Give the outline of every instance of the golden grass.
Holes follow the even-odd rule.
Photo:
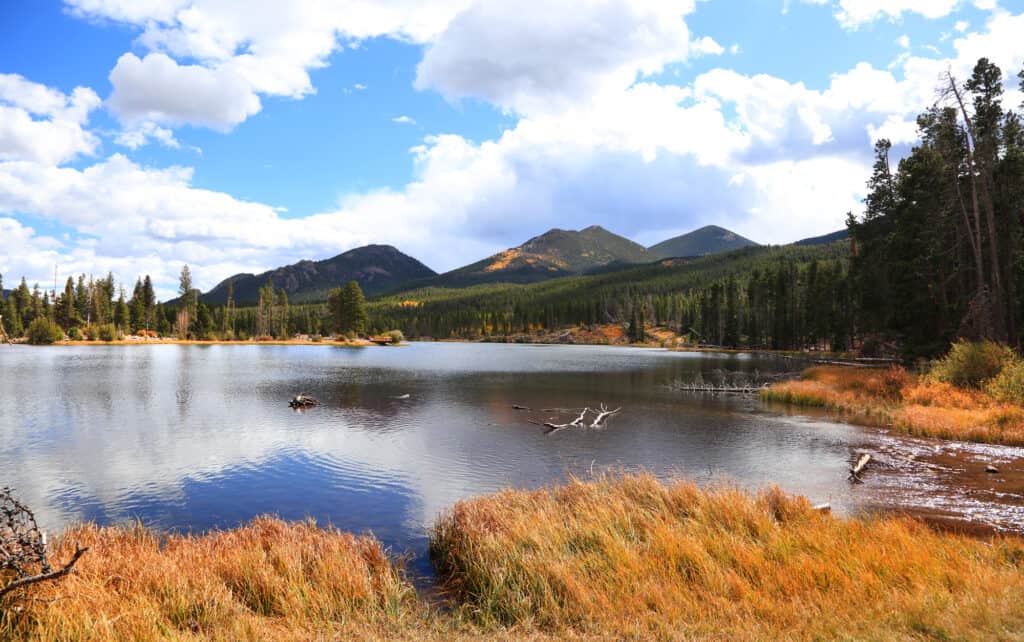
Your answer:
[[[174,535],[163,538],[142,527],[104,528],[88,525],[73,528],[61,537],[55,559],[67,559],[76,542],[91,547],[72,575],[56,583],[38,585],[16,608],[0,609],[0,639],[61,641],[68,640],[295,640],[392,637],[396,635],[430,637],[429,623],[412,587],[389,559],[376,539],[316,527],[313,523],[288,523],[272,518],[259,518],[244,527],[195,537]]]
[[[411,585],[374,538],[262,517],[241,528],[199,536],[160,536],[142,527],[106,528],[79,526],[62,535],[54,557],[65,560],[76,542],[91,547],[73,576],[34,588],[28,597],[0,605],[0,640],[143,640],[564,639],[945,639],[1024,639],[1024,541],[1006,536],[984,541],[936,531],[905,517],[835,518],[773,488],[754,495],[728,486],[706,491],[691,483],[662,484],[649,475],[603,477],[535,491],[510,490],[458,503],[437,521],[430,548],[453,603],[440,612],[419,602]]]
[[[590,637],[602,639],[704,639],[727,640],[812,639],[958,639],[995,640],[1024,638],[1024,541],[1008,538],[988,542],[932,531],[922,524],[903,518],[839,519],[812,509],[805,499],[788,497],[776,488],[753,496],[730,487],[704,492],[692,483],[661,484],[650,476],[607,477],[535,491],[508,491],[459,503],[439,520],[432,538],[432,552],[453,596],[463,603],[460,612],[486,630],[509,625],[514,631],[540,631],[559,637]]]
[[[1024,407],[1014,404],[998,402],[983,391],[956,387],[927,378],[914,376],[899,368],[884,370],[857,369],[834,366],[821,366],[807,369],[800,380],[777,383],[761,393],[763,399],[810,407],[819,407],[839,412],[852,419],[875,425],[886,426],[907,434],[946,439],[1024,446]]]

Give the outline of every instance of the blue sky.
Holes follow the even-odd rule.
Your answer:
[[[297,0],[286,5],[207,0],[82,0],[23,2],[0,0],[0,235],[0,270],[8,285],[22,275],[46,283],[54,273],[113,272],[126,281],[150,272],[167,297],[182,263],[189,263],[203,289],[238,271],[258,271],[304,258],[324,258],[369,242],[390,243],[439,270],[452,269],[554,227],[577,228],[596,223],[648,245],[707,223],[721,224],[761,242],[780,243],[839,229],[847,211],[859,209],[874,136],[888,136],[902,152],[914,142],[913,116],[932,101],[939,73],[948,68],[963,77],[980,54],[990,56],[1012,78],[1024,63],[1024,1],[868,0],[717,1],[597,0],[559,4],[486,0],[441,0],[435,3]],[[1008,77],[1007,105],[1017,107],[1021,97]]]

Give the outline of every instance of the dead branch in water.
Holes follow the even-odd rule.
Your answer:
[[[851,467],[848,479],[854,483],[864,483],[860,476],[863,471],[871,459],[871,454],[864,453],[858,460],[855,465]]]
[[[589,407],[585,407],[579,415],[573,421],[561,424],[556,424],[552,422],[533,422],[543,426],[547,429],[544,433],[549,434],[565,428],[583,426],[583,420],[590,411]]]
[[[39,528],[32,511],[14,497],[9,488],[2,488],[0,492],[0,573],[12,571],[15,579],[0,587],[0,599],[18,589],[40,582],[58,579],[72,572],[79,559],[88,551],[88,547],[76,546],[76,550],[71,559],[58,569],[54,569],[49,562],[46,533]]]
[[[600,427],[601,422],[605,420],[608,417],[618,413],[621,409],[621,407],[617,408],[614,410],[608,410],[603,402],[600,407],[600,411],[598,415],[590,425],[591,428],[595,428]]]

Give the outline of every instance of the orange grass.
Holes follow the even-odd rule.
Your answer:
[[[960,388],[924,377],[914,376],[899,368],[884,370],[846,368],[835,366],[820,366],[807,369],[800,380],[781,382],[762,392],[762,399],[811,407],[820,407],[842,413],[850,418],[875,425],[891,427],[906,434],[946,439],[1022,446],[1024,442],[1024,406],[998,402],[981,390]]]
[[[417,631],[420,638],[430,632],[412,587],[389,559],[376,539],[316,527],[313,523],[288,523],[272,518],[258,518],[249,524],[233,530],[198,536],[160,536],[142,527],[104,528],[88,525],[72,528],[61,537],[54,559],[67,559],[76,542],[92,547],[77,566],[78,572],[60,581],[38,586],[12,607],[0,610],[0,640],[155,640],[159,639],[288,640],[380,638]]]
[[[729,487],[704,492],[692,483],[661,484],[651,476],[606,477],[535,491],[512,490],[461,502],[441,518],[432,536],[432,553],[452,595],[463,602],[462,613],[483,627],[511,626],[513,631],[538,630],[557,636],[608,639],[714,639],[718,640],[839,639],[909,640],[914,639],[1021,639],[1024,635],[1024,540],[1009,538],[984,541],[935,532],[907,518],[840,519],[813,510],[805,499],[789,497],[774,487],[755,496]]]

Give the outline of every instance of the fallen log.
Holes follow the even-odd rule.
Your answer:
[[[850,473],[848,480],[854,483],[863,483],[863,480],[859,477],[871,459],[871,455],[866,453],[861,455],[855,465],[850,468]]]

